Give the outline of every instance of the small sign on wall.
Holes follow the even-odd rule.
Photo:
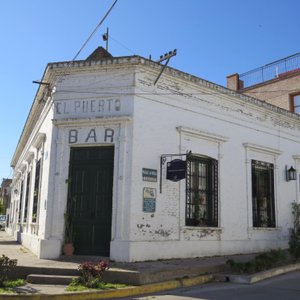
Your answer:
[[[147,212],[151,213],[155,212],[156,208],[156,189],[154,188],[144,187],[143,192],[143,212]]]
[[[143,168],[142,171],[142,175],[143,181],[153,182],[157,182],[157,171],[158,170],[154,169]]]

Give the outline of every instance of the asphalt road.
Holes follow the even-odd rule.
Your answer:
[[[289,273],[266,280],[252,285],[228,283],[210,283],[189,288],[185,288],[174,290],[159,294],[129,298],[124,298],[123,300],[127,299],[152,300],[189,300],[193,299],[214,300],[222,299],[223,300],[249,300],[247,299],[262,300],[270,299],[275,300],[300,300],[300,272],[292,272],[294,273]]]

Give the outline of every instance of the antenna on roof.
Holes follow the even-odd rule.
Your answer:
[[[75,56],[72,60],[72,62],[76,59],[86,45],[94,34],[102,24],[113,8],[115,4],[116,4],[118,0],[115,0],[114,2],[109,9],[105,15],[101,20],[99,23],[90,35],[78,52],[77,52]]]
[[[177,49],[172,50],[174,51],[168,51],[170,52],[163,54],[165,55],[161,55],[159,61],[158,59],[157,63],[161,63],[161,62],[166,60],[166,62],[163,66],[158,76],[154,82],[154,84],[155,86],[158,81],[164,70],[168,64],[171,57],[175,56],[177,53]]]
[[[109,30],[107,27],[106,33],[102,35],[103,42],[104,40],[106,43],[106,51],[108,51],[108,42],[109,34]]]

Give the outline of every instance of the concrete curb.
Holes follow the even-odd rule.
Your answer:
[[[168,290],[173,289],[192,286],[209,282],[214,280],[214,276],[212,274],[208,275],[203,275],[192,278],[187,278],[174,280],[158,283],[149,284],[140,286],[131,287],[113,290],[99,291],[93,291],[73,292],[69,292],[62,294],[32,294],[34,295],[24,294],[16,295],[4,294],[0,295],[1,299],[7,299],[22,300],[26,299],[35,300],[56,300],[73,299],[80,300],[103,299],[116,298],[127,297],[152,293],[160,292]]]
[[[103,299],[107,299],[127,297],[159,292],[185,287],[189,287],[213,281],[216,278],[226,278],[235,283],[251,284],[276,276],[286,273],[300,270],[300,263],[297,263],[272,269],[251,275],[230,275],[222,274],[215,275],[211,274],[207,275],[202,275],[191,278],[185,278],[156,283],[142,285],[112,290],[74,292],[68,292],[57,294],[1,294],[0,299],[8,299],[21,300],[25,299],[36,300],[53,300],[76,299],[80,300]]]
[[[273,277],[290,272],[300,270],[300,263],[296,263],[298,264],[293,264],[280,267],[268,270],[253,274],[254,275],[225,275],[229,280],[229,281],[234,283],[251,284],[267,279]]]

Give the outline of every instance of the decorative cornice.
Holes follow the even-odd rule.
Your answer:
[[[186,135],[195,137],[201,139],[203,139],[219,143],[222,142],[227,142],[229,138],[223,136],[208,132],[181,126],[177,127],[176,126],[177,131],[181,134],[185,134]]]
[[[31,162],[34,157],[34,152],[30,151],[28,152],[27,152],[24,158],[25,161],[29,163]]]
[[[250,143],[243,143],[243,146],[247,149],[249,149],[258,152],[265,153],[270,155],[278,156],[282,154],[282,151],[277,149],[272,148],[261,145],[254,144]]]
[[[131,116],[123,116],[121,117],[108,117],[88,118],[78,118],[58,119],[53,119],[52,121],[54,125],[59,126],[66,126],[64,127],[73,126],[75,125],[78,126],[90,125],[88,126],[95,125],[116,125],[121,123],[133,121]]]
[[[42,145],[46,138],[46,134],[44,133],[38,133],[35,137],[32,144],[34,147],[38,149]]]

